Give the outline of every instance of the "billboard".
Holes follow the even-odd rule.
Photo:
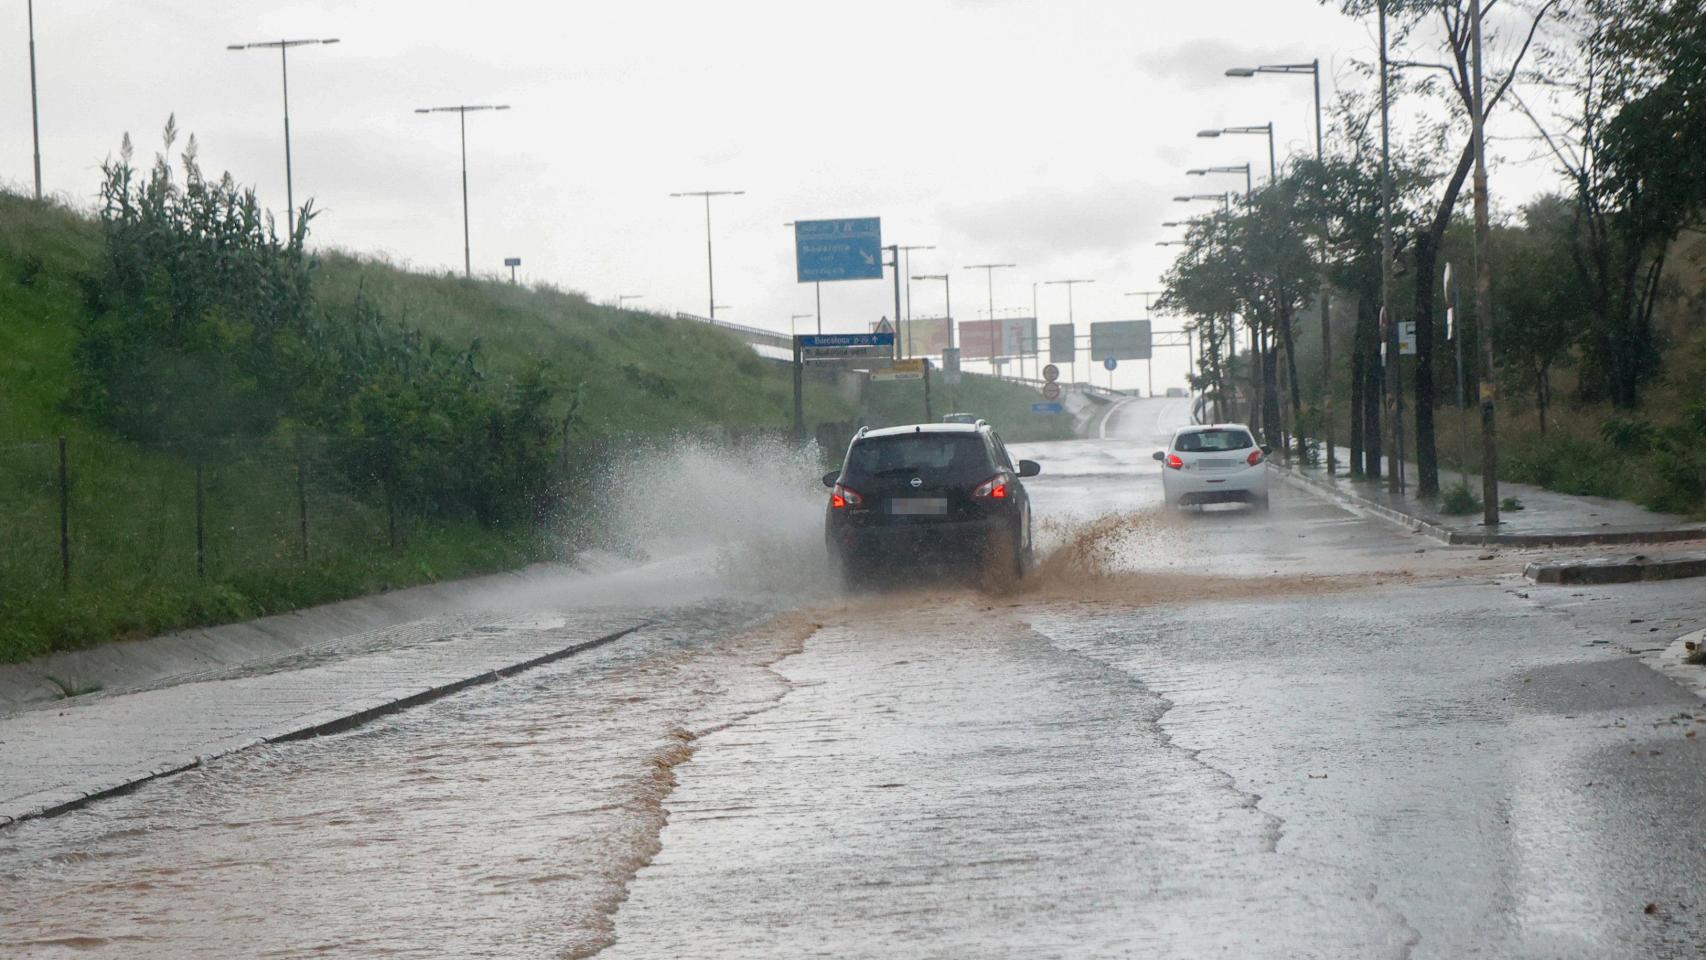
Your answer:
[[[1050,324],[1049,329],[1049,362],[1054,363],[1075,363],[1075,327],[1071,324]]]
[[[1008,357],[1035,353],[1037,346],[1036,336],[1037,330],[1036,319],[1031,317],[1015,317],[986,321],[969,321],[958,324],[958,344],[964,359],[989,359],[993,357]]]
[[[797,279],[800,283],[866,279],[881,279],[884,275],[881,251],[880,217],[795,222]]]
[[[940,355],[948,344],[948,318],[936,317],[915,317],[910,320],[903,319],[896,330],[896,338],[899,355],[906,356]],[[871,324],[873,331],[876,325]]]
[[[1146,320],[1091,323],[1090,328],[1092,357],[1097,360],[1116,359],[1150,359],[1152,351],[1151,321]]]

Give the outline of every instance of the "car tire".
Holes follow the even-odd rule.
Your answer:
[[[1267,494],[1263,494],[1260,498],[1253,501],[1252,506],[1256,512],[1264,513],[1269,512],[1270,506],[1269,498]]]

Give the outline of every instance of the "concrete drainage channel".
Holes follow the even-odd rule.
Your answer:
[[[104,778],[92,783],[30,796],[20,808],[0,812],[0,829],[25,820],[55,816],[77,809],[99,799],[121,795],[151,781],[196,768],[211,760],[266,744],[295,741],[354,729],[375,719],[601,647],[650,625],[652,621],[634,621],[603,634],[511,663],[421,687],[393,688],[380,693],[347,701],[325,709],[292,717],[280,726],[242,740],[223,739],[215,749],[198,749],[193,755]]]

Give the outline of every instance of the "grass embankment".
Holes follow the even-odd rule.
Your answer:
[[[230,622],[387,589],[505,569],[560,555],[563,545],[550,533],[465,522],[399,522],[396,550],[383,500],[315,466],[336,453],[282,441],[243,445],[203,472],[203,572],[198,574],[195,524],[196,470],[183,450],[124,443],[69,411],[79,322],[85,311],[83,279],[98,268],[105,248],[98,223],[68,210],[0,192],[0,662],[186,627]],[[569,450],[571,458],[601,438],[720,426],[738,429],[783,429],[791,424],[791,379],[785,366],[765,361],[727,333],[690,321],[595,306],[578,294],[409,272],[346,253],[324,254],[315,279],[317,301],[329,307],[349,304],[360,294],[409,325],[458,345],[479,337],[488,374],[500,378],[546,358],[561,389],[558,416],[579,396]],[[917,384],[875,385],[868,414],[827,385],[807,384],[808,420],[913,420],[903,400]],[[970,377],[961,392],[992,420],[1011,418],[1015,438],[1041,428],[1029,415],[1030,390]],[[66,439],[69,469],[71,576],[61,585],[58,437]],[[306,554],[300,525],[308,517]]]

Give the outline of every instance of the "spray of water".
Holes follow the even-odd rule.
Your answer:
[[[633,560],[676,581],[694,583],[753,598],[822,594],[830,581],[822,537],[825,494],[819,482],[818,450],[765,440],[733,443],[683,436],[660,442],[634,444],[607,462],[589,491],[593,506],[580,532],[584,543]]]

